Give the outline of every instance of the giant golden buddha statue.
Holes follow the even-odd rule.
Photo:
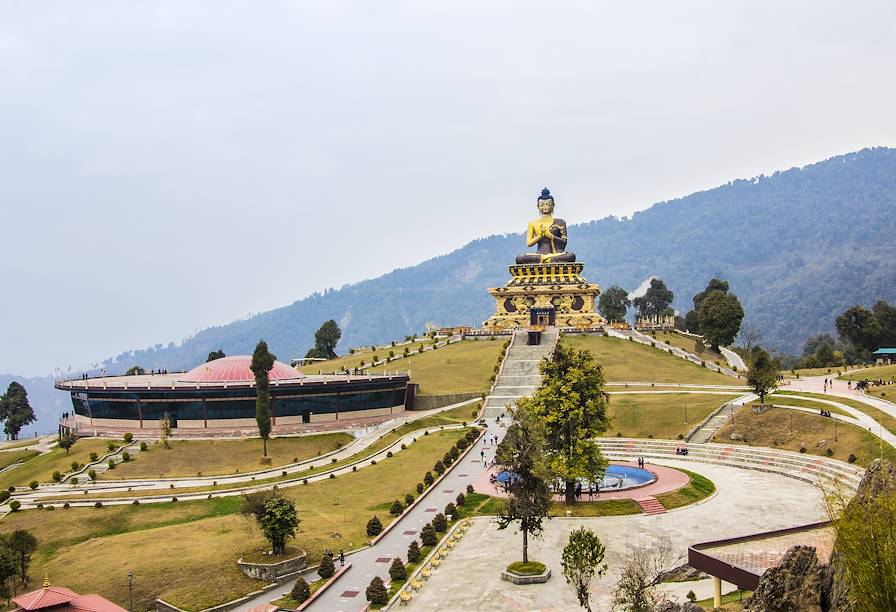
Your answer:
[[[536,247],[536,252],[523,254],[516,257],[516,264],[535,264],[561,262],[576,262],[576,257],[574,253],[569,253],[565,251],[568,242],[567,225],[563,219],[555,218],[553,214],[555,203],[548,189],[544,188],[536,203],[541,217],[529,223],[527,229],[527,247]]]

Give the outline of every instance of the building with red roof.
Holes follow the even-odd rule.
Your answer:
[[[14,598],[11,601],[17,606],[13,612],[37,610],[49,612],[75,611],[90,612],[127,612],[125,608],[119,606],[96,594],[81,595],[65,587],[51,586],[48,580],[44,580],[43,588]]]
[[[255,428],[256,395],[254,375],[251,370],[251,355],[223,357],[200,365],[187,372],[142,374],[57,381],[55,388],[70,392],[74,409],[72,417],[63,424],[73,429],[110,428],[137,432],[144,428],[158,431],[160,418],[167,417],[171,427],[194,431],[219,428]],[[284,363],[275,361],[269,375],[273,425],[294,425],[389,415],[404,410],[408,396],[408,376],[404,374],[364,375],[341,374],[323,375],[307,375]]]

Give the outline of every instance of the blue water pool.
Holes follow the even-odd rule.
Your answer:
[[[599,485],[599,490],[618,491],[638,487],[653,482],[656,478],[655,474],[640,468],[624,465],[612,464],[607,467],[603,480],[599,483],[595,483],[595,489]],[[497,481],[503,485],[514,477],[513,472],[503,471],[496,475]],[[587,491],[589,484],[588,480],[580,480],[583,489]]]

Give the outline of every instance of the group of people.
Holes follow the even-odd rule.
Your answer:
[[[338,557],[339,562],[341,567],[344,567],[345,563],[345,559],[344,550],[340,549]],[[334,554],[332,550],[326,549],[324,554],[332,560],[334,559]]]
[[[644,457],[638,457],[637,459],[637,463],[639,468],[644,469],[645,464],[645,460]]]
[[[830,417],[832,416],[831,412],[823,409],[820,410],[820,415],[824,417]]]

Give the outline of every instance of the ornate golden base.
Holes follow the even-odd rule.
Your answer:
[[[596,311],[596,300],[600,292],[599,285],[590,283],[582,277],[583,263],[550,263],[546,264],[513,265],[509,267],[512,278],[504,287],[487,289],[496,300],[496,313],[484,323],[484,328],[496,331],[528,327],[532,323],[544,323],[544,317],[552,316],[554,325],[561,327],[589,328],[602,325],[606,322]],[[532,310],[537,310],[537,321],[532,321]]]

